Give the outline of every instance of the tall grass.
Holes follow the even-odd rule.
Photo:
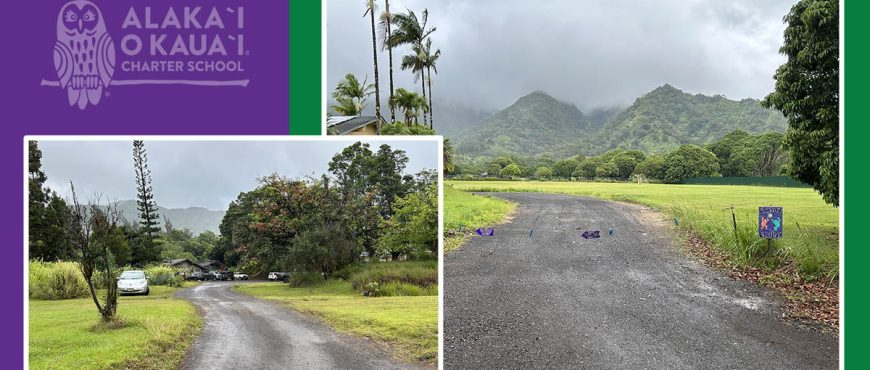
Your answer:
[[[353,288],[360,292],[371,292],[377,289],[378,293],[372,295],[385,296],[404,296],[437,295],[438,270],[437,261],[427,261],[381,262],[374,262],[363,265],[356,265],[349,268],[347,274]]]
[[[49,300],[80,298],[89,296],[89,289],[77,262],[55,262],[29,261],[29,297],[38,299]]]

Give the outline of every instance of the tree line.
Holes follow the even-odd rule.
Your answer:
[[[329,173],[317,178],[293,179],[275,174],[260,178],[257,188],[240,194],[230,205],[220,226],[221,235],[216,248],[225,264],[238,266],[247,271],[289,271],[328,274],[360,259],[384,257],[395,258],[402,254],[418,258],[434,258],[437,254],[437,172],[424,171],[414,175],[404,174],[408,159],[403,150],[395,150],[385,144],[374,150],[366,143],[357,142],[336,154],[329,163]]]
[[[390,13],[389,0],[384,0],[385,10],[376,16],[378,4],[376,0],[366,0],[366,9],[363,15],[370,24],[372,44],[373,74],[373,82],[369,84],[367,75],[362,81],[350,72],[337,85],[332,93],[335,103],[331,108],[336,114],[350,116],[360,116],[367,105],[368,100],[373,94],[375,101],[375,114],[378,121],[376,130],[376,134],[399,135],[434,135],[434,117],[432,99],[432,73],[437,74],[437,62],[441,55],[441,49],[433,49],[431,35],[437,30],[428,23],[429,12],[425,8],[419,16],[409,8],[405,13]],[[401,70],[410,70],[420,85],[420,93],[404,88],[395,88],[393,70],[393,50],[405,45],[410,48],[409,53],[402,56],[400,66]],[[381,117],[381,86],[379,68],[379,50],[387,52],[389,86],[389,94],[386,100],[390,111],[390,121],[385,125],[381,124],[387,121]],[[396,118],[401,113],[401,121]],[[422,113],[422,123],[418,120]]]
[[[733,131],[718,141],[703,147],[691,144],[683,145],[664,155],[650,155],[638,150],[613,149],[596,156],[579,155],[558,160],[547,154],[530,157],[506,156],[494,158],[481,157],[459,159],[453,170],[453,175],[511,178],[519,177],[545,179],[601,179],[624,180],[635,179],[644,180],[653,179],[666,183],[680,183],[689,178],[720,176],[733,177],[756,176],[773,176],[785,174],[788,170],[788,154],[783,145],[784,137],[783,133],[771,132],[753,135],[739,129]]]

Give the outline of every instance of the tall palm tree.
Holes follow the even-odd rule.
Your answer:
[[[416,45],[412,47],[412,53],[402,57],[401,69],[404,70],[410,69],[415,75],[415,81],[420,80],[422,91],[422,97],[426,100],[426,82],[425,84],[426,61],[422,45]],[[424,125],[426,124],[426,116],[425,113],[423,117]]]
[[[437,61],[440,57],[441,53],[440,48],[433,53],[431,51],[431,38],[427,38],[425,46],[421,50],[428,77],[428,86],[429,92],[428,96],[429,100],[429,128],[434,130],[434,116],[432,106],[432,92],[431,88],[432,74],[433,69],[437,75]]]
[[[380,37],[382,41],[382,50],[386,49],[388,53],[389,75],[390,94],[389,99],[392,100],[394,95],[393,63],[392,47],[387,43],[391,36],[391,32],[392,14],[390,13],[389,0],[385,0],[385,11],[382,13],[379,26],[380,30]],[[394,106],[390,105],[391,123],[395,123],[396,118]]]
[[[375,0],[366,0],[366,11],[363,16],[370,15],[373,50],[374,78],[376,104],[375,105],[375,112],[377,119],[376,134],[380,136],[381,120],[379,87],[379,83],[377,53],[377,42],[375,22],[375,11],[376,5]]]
[[[366,78],[361,84],[356,76],[349,72],[343,80],[338,83],[332,94],[337,104],[331,107],[340,115],[355,116],[360,116],[365,106],[367,98],[373,94],[374,85],[368,84]]]
[[[407,44],[419,49],[414,51],[415,55],[423,46],[423,42],[438,28],[432,27],[427,29],[428,17],[428,10],[424,8],[420,18],[412,11],[408,8],[407,13],[391,14],[392,22],[396,27],[386,42],[388,46],[395,47]],[[419,73],[419,78],[426,80],[422,69]],[[423,81],[423,93],[425,96],[425,81]],[[426,119],[424,114],[424,124]]]
[[[417,93],[402,88],[398,88],[395,93],[394,97],[390,102],[390,104],[401,109],[403,114],[406,125],[417,124],[417,118],[420,112],[426,112],[428,109],[428,105],[426,99]]]

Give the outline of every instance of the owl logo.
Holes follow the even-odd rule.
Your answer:
[[[90,104],[97,105],[101,100],[103,89],[109,87],[115,68],[115,48],[99,8],[89,0],[72,0],[65,4],[58,15],[57,26],[57,42],[55,43],[53,55],[54,64],[59,80],[60,87],[66,90],[70,106],[77,105],[82,111]]]

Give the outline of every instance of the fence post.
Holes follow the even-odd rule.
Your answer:
[[[735,245],[739,251],[739,239],[738,235],[736,219],[735,210],[734,204],[732,202],[731,206],[732,220],[735,237]]]

